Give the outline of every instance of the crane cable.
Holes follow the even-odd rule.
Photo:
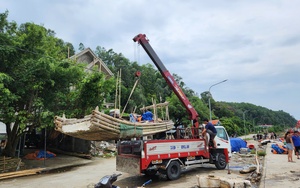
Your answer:
[[[138,78],[135,83],[133,88],[132,89],[128,99],[124,107],[120,116],[121,119],[123,115],[126,108],[133,93],[137,85],[140,78],[141,73],[138,70],[135,75],[137,78],[138,76]],[[139,61],[140,53],[140,47],[139,49],[140,44],[133,43],[134,47],[134,58],[137,63]]]

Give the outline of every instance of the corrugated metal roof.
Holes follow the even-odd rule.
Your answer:
[[[221,124],[220,120],[211,120],[210,122],[214,125],[220,125]]]

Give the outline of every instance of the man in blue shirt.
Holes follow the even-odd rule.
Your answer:
[[[214,148],[218,147],[216,145],[216,143],[214,139],[217,133],[217,131],[213,124],[211,122],[210,123],[206,117],[203,121],[203,122],[205,125],[204,130],[203,128],[202,135],[204,135],[205,137],[206,133],[208,133],[210,137],[210,141],[212,141],[213,142],[213,146]]]
[[[300,145],[300,139],[299,132],[298,131],[294,131],[294,136],[293,134],[292,138],[294,145],[295,149],[294,147],[295,151],[295,155],[297,155],[297,159],[299,159],[299,155]]]

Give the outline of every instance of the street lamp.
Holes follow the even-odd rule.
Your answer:
[[[246,140],[246,134],[245,121],[245,113],[249,111],[250,110],[245,110],[247,111],[243,111],[243,116],[244,126],[245,138]]]
[[[255,121],[254,120],[257,118],[259,118],[259,116],[253,118],[253,122],[254,133],[258,132],[256,130]]]
[[[211,96],[210,89],[214,86],[220,84],[227,81],[227,80],[228,79],[224,80],[215,84],[211,85],[209,88],[209,106],[210,118],[210,122],[212,119],[211,105],[210,98],[211,100]]]

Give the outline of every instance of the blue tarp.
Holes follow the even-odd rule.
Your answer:
[[[285,151],[276,144],[272,144],[271,147],[271,148],[275,150],[277,154],[281,154],[285,152]]]
[[[147,121],[152,121],[153,119],[153,115],[151,111],[146,111],[146,112],[142,114],[142,120],[146,121],[149,120]]]
[[[230,140],[232,152],[239,152],[241,148],[247,148],[247,142],[240,138],[230,138]]]
[[[37,156],[35,157],[40,158],[44,158],[45,156],[45,152],[46,154],[46,158],[53,158],[56,156],[54,154],[50,152],[46,152],[42,150],[39,150]]]

